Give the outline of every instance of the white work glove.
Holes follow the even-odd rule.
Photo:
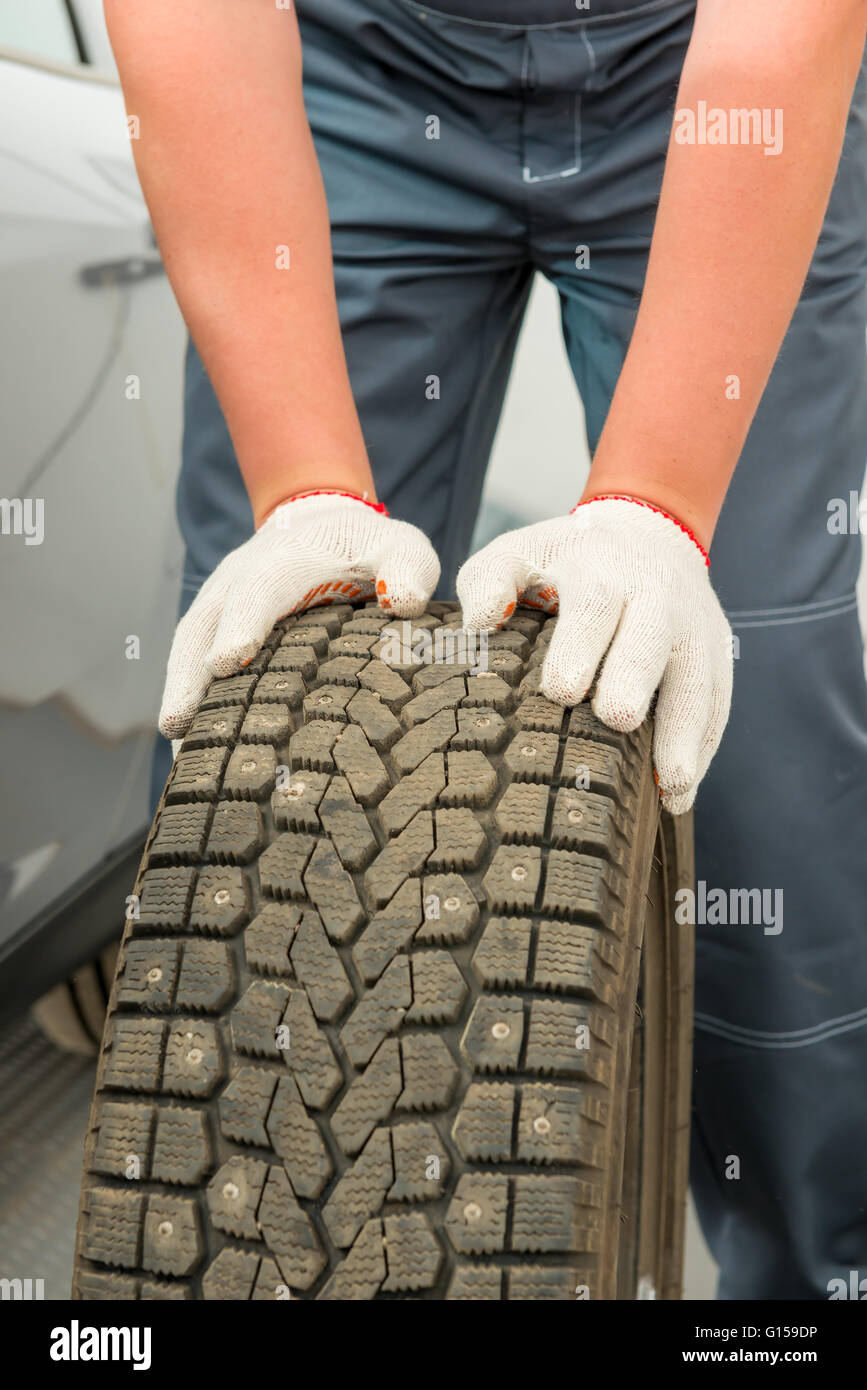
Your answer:
[[[613,729],[630,732],[642,724],[658,686],[653,745],[654,763],[664,806],[676,815],[688,810],[721,738],[728,717],[732,684],[732,649],[730,629],[710,582],[705,552],[680,523],[652,506],[630,499],[597,499],[578,506],[571,514],[501,535],[465,563],[456,579],[465,628],[490,632],[509,617],[520,594],[524,603],[560,614],[541,672],[540,692],[557,704],[572,705],[582,701],[601,665],[592,706],[597,718]]]
[[[421,615],[438,580],[440,568],[436,553],[422,532],[408,523],[388,518],[385,509],[346,494],[315,493],[282,503],[248,541],[226,556],[206,582],[178,626],[172,644],[159,721],[160,731],[171,740],[186,732],[212,677],[234,674],[255,656],[277,619],[301,609],[376,595],[381,608],[402,618]]]

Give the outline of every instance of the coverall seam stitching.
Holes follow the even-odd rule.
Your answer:
[[[769,608],[729,610],[728,617],[753,618],[763,618],[800,612],[804,612],[822,607],[826,608],[848,602],[857,597],[857,590],[853,588],[842,594],[824,599],[806,600],[800,603],[781,605]]]
[[[694,1014],[695,1027],[704,1032],[723,1037],[728,1041],[747,1046],[758,1046],[767,1049],[789,1050],[821,1043],[831,1037],[857,1030],[867,1026],[867,1008],[845,1015],[835,1017],[805,1029],[776,1031],[747,1028],[710,1015],[699,1013]]]
[[[843,616],[857,609],[858,603],[857,594],[836,608],[824,612],[800,614],[796,616],[753,620],[739,620],[729,615],[729,620],[732,627],[744,629],[752,629],[796,625]]]

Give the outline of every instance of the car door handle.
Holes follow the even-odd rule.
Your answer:
[[[165,272],[160,258],[133,255],[119,260],[94,263],[80,269],[80,280],[87,286],[93,288],[135,284]]]

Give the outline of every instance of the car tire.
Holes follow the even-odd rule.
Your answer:
[[[112,944],[74,973],[70,979],[55,986],[32,1005],[32,1014],[42,1033],[60,1050],[84,1056],[97,1057],[104,1030],[109,993],[116,967],[118,944]]]
[[[691,1057],[692,935],[675,921],[675,891],[692,883],[691,818],[661,815],[650,755],[651,724],[624,735],[599,724],[587,703],[565,711],[538,694],[539,669],[555,620],[522,607],[489,643],[486,675],[462,665],[455,606],[432,603],[411,636],[441,658],[418,666],[404,649],[396,666],[379,660],[387,617],[376,606],[321,608],[281,621],[242,675],[213,681],[175,762],[146,846],[119,955],[87,1140],[74,1280],[77,1299],[565,1300],[679,1298],[685,1210]]]

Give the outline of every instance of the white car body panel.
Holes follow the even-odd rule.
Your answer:
[[[0,48],[0,300],[4,304],[0,382],[0,496],[13,500],[0,533],[0,765],[6,786],[0,830],[0,945],[148,823],[149,761],[164,667],[177,606],[181,549],[173,512],[181,426],[183,325],[160,263],[135,173],[120,88],[114,79],[80,64],[70,66]],[[15,500],[43,505],[44,536],[31,545],[16,526]]]

